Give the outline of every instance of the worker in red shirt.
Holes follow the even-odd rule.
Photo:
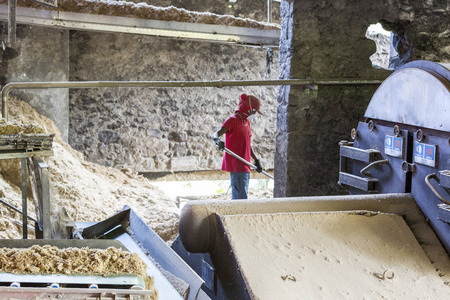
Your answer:
[[[212,138],[220,151],[225,147],[250,163],[250,158],[254,158],[254,163],[257,172],[261,173],[263,169],[259,160],[256,156],[251,146],[251,128],[249,119],[251,119],[257,112],[262,115],[260,111],[260,101],[253,95],[242,94],[240,97],[239,109],[223,123],[222,127],[213,134]],[[221,170],[230,172],[231,185],[232,191],[232,199],[248,199],[248,188],[250,176],[250,167],[236,158],[225,152],[224,155]],[[218,139],[225,133],[225,143]]]

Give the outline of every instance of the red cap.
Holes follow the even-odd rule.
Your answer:
[[[259,114],[263,115],[262,114],[260,110],[261,104],[259,100],[259,99],[252,95],[248,95],[244,93],[245,94],[241,94],[240,98],[241,100],[239,106],[240,110],[242,111],[251,110],[249,111],[256,110]]]

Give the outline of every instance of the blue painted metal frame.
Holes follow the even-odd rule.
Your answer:
[[[448,141],[450,134],[448,133],[441,133],[425,129],[422,130],[424,136],[423,143],[435,145],[437,146],[437,164],[436,168],[420,164],[415,164],[416,171],[412,174],[411,192],[418,205],[430,223],[430,224],[445,247],[448,253],[450,253],[450,225],[439,218],[439,213],[440,214],[438,205],[442,203],[439,199],[425,183],[425,177],[430,174],[437,173],[442,170],[450,170],[450,163],[449,159],[450,155],[450,147]],[[436,183],[434,185],[439,191],[441,195],[450,201],[450,195],[445,188]],[[414,141],[418,140],[416,134],[414,134]]]
[[[375,128],[370,132],[368,123],[360,122],[357,128],[358,135],[354,142],[353,147],[359,149],[370,150],[375,150],[379,152],[376,161],[388,159],[390,163],[377,165],[369,171],[372,179],[376,179],[375,185],[372,191],[364,191],[359,188],[349,186],[350,194],[375,193],[400,193],[409,192],[408,175],[403,172],[402,165],[408,154],[409,146],[407,142],[408,138],[408,131],[400,129],[400,136],[404,137],[405,141],[404,146],[404,153],[403,157],[395,157],[385,154],[384,144],[386,135],[394,135],[394,126],[385,126],[375,123]],[[363,168],[367,166],[368,162],[353,159],[347,162],[347,167],[349,173],[362,178],[371,178],[362,176],[360,172]]]
[[[437,174],[441,171],[450,170],[450,120],[447,116],[448,99],[450,99],[450,70],[439,64],[426,61],[416,61],[407,64],[395,72],[381,85],[372,98],[365,115],[367,119],[364,123],[359,123],[357,131],[358,135],[352,147],[363,149],[375,149],[380,151],[382,159],[389,159],[389,170],[379,170],[375,169],[371,170],[371,175],[378,180],[375,189],[380,193],[411,192],[417,204],[422,211],[439,238],[448,253],[450,253],[450,225],[444,217],[449,214],[442,209],[442,202],[424,180],[429,174]],[[404,138],[405,150],[403,159],[385,153],[385,144],[384,140],[387,134],[395,135],[393,129],[396,124],[400,129],[400,133]],[[430,163],[426,166],[426,161],[414,161],[414,146],[416,142],[431,145],[435,152],[436,163]],[[441,196],[450,202],[450,194],[446,177],[440,184],[436,181],[432,184]],[[352,174],[358,174],[359,170],[364,167],[364,163],[352,160],[349,167]],[[350,194],[363,194],[361,190],[351,188]],[[373,131],[369,130],[368,121],[372,121],[375,127]],[[420,128],[421,132],[419,139],[417,133]]]

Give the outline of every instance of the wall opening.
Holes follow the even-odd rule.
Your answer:
[[[376,52],[370,56],[370,59],[374,68],[390,70],[393,70],[390,62],[391,58],[397,55],[395,50],[391,46],[392,36],[392,32],[384,30],[380,23],[376,23],[369,26],[366,32],[366,38],[370,39],[374,41],[376,45]]]

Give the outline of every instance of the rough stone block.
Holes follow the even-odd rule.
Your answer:
[[[171,158],[171,170],[174,171],[191,171],[197,169],[197,161],[196,157],[190,156],[186,156],[188,157],[175,157]]]
[[[119,133],[111,131],[100,131],[98,135],[98,137],[99,141],[106,144],[119,142],[118,141],[120,137]]]

